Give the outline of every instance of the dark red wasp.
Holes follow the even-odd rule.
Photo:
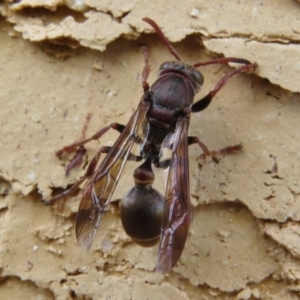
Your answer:
[[[127,160],[144,161],[133,173],[135,185],[123,198],[120,205],[122,223],[127,234],[136,242],[142,246],[152,246],[159,242],[159,248],[156,268],[160,272],[170,271],[179,259],[184,248],[191,222],[192,211],[190,202],[188,146],[195,143],[199,145],[205,155],[210,155],[215,159],[216,152],[210,152],[198,137],[188,136],[189,121],[192,112],[200,112],[206,108],[216,94],[232,76],[247,70],[253,71],[257,66],[247,60],[236,58],[225,58],[215,59],[208,62],[197,63],[192,66],[182,62],[179,56],[155,22],[148,18],[142,19],[152,26],[161,40],[177,60],[165,62],[160,66],[158,79],[149,87],[147,80],[150,70],[148,48],[143,47],[145,62],[142,78],[144,93],[136,110],[126,126],[116,123],[112,123],[103,128],[91,137],[63,148],[56,153],[60,157],[63,153],[77,151],[76,155],[67,171],[76,165],[85,151],[83,145],[89,141],[98,139],[111,128],[120,132],[120,136],[112,147],[101,147],[88,165],[85,175],[68,190],[49,200],[46,204],[51,204],[76,190],[83,181],[87,180],[77,214],[76,225],[76,235],[79,245],[86,249],[90,248],[94,239],[102,217],[111,199]],[[204,79],[202,74],[195,68],[212,64],[224,64],[229,62],[238,63],[243,65],[230,73],[223,76],[214,89],[201,99],[193,104],[194,96],[202,87]],[[151,166],[168,170],[165,196],[152,187],[155,177]],[[224,153],[241,150],[241,144],[222,149],[218,152]],[[132,151],[133,144],[139,144],[139,154],[135,155]],[[97,168],[101,153],[107,154]]]

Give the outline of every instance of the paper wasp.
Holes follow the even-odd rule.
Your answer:
[[[177,60],[165,62],[160,66],[158,78],[150,87],[147,81],[150,72],[149,55],[146,47],[143,47],[145,64],[142,75],[142,84],[144,93],[136,110],[126,126],[116,123],[111,123],[103,128],[91,137],[63,148],[56,153],[60,157],[63,153],[77,151],[77,156],[70,164],[68,169],[72,168],[85,150],[83,145],[89,141],[98,139],[111,128],[120,132],[120,136],[112,147],[101,147],[89,164],[84,176],[68,190],[46,202],[50,204],[62,198],[76,190],[83,181],[87,180],[77,214],[76,225],[76,235],[78,243],[82,248],[89,249],[93,242],[102,217],[111,199],[127,160],[144,161],[133,173],[135,185],[122,199],[120,205],[122,223],[127,234],[136,242],[145,247],[152,246],[159,242],[159,247],[156,267],[159,272],[166,272],[172,269],[179,259],[184,248],[191,222],[192,214],[189,189],[189,169],[188,146],[197,143],[201,148],[204,155],[210,155],[215,159],[216,152],[210,152],[198,137],[188,136],[188,131],[191,112],[201,112],[208,106],[215,95],[226,83],[231,77],[244,71],[255,71],[256,65],[244,59],[234,58],[223,58],[197,63],[192,66],[182,62],[178,54],[154,21],[148,18],[142,19],[153,27],[159,37]],[[194,97],[204,83],[203,75],[195,68],[212,64],[224,64],[230,62],[242,64],[239,68],[223,76],[214,89],[201,99],[193,104]],[[168,170],[166,185],[165,196],[152,187],[155,178],[152,166]],[[218,151],[224,153],[241,150],[241,145],[235,145]],[[132,154],[133,144],[139,144],[139,155]],[[107,155],[97,167],[100,156],[103,152]]]

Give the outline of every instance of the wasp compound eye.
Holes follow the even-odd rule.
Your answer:
[[[197,70],[193,70],[191,73],[191,75],[196,82],[198,83],[202,86],[203,86],[204,80],[204,78],[202,74]]]

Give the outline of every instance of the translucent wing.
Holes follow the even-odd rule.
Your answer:
[[[187,135],[189,123],[189,119],[185,117],[179,117],[177,121],[175,132],[173,137],[172,153],[167,181],[162,227],[157,264],[157,271],[162,272],[166,272],[172,269],[179,259],[183,250],[191,221],[191,212],[189,188],[189,173],[188,150],[188,140]]]
[[[83,196],[78,210],[76,222],[76,233],[78,244],[85,249],[89,249],[91,246],[102,217],[115,189],[117,183],[124,167],[133,145],[137,138],[137,135],[145,119],[150,103],[142,100],[137,109],[115,143],[110,150],[98,168],[87,183],[83,192]]]

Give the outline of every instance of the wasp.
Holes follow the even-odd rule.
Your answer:
[[[210,151],[198,137],[188,135],[191,113],[199,112],[208,107],[214,97],[232,76],[245,71],[254,71],[257,65],[247,60],[238,58],[221,58],[189,65],[181,61],[180,56],[164,35],[162,31],[156,23],[149,18],[142,19],[151,26],[176,60],[162,63],[159,69],[158,79],[150,86],[147,81],[150,72],[149,55],[147,48],[143,47],[145,64],[142,75],[142,84],[144,93],[135,112],[130,119],[126,126],[118,123],[111,123],[100,130],[91,137],[65,147],[57,152],[58,157],[67,152],[78,151],[69,165],[67,171],[80,163],[80,159],[85,152],[84,144],[92,140],[97,140],[110,129],[116,130],[121,134],[112,147],[101,147],[88,165],[85,174],[69,189],[47,201],[46,204],[51,204],[75,191],[83,181],[87,181],[82,196],[77,215],[75,228],[78,244],[85,249],[89,249],[93,242],[102,218],[112,197],[122,172],[127,161],[142,161],[141,165],[136,168],[133,174],[135,185],[125,194],[120,203],[120,213],[123,226],[127,234],[138,244],[145,247],[149,247],[159,243],[156,267],[157,271],[162,273],[170,271],[178,261],[184,248],[192,219],[192,211],[189,188],[189,169],[188,146],[194,144],[198,144],[202,150],[204,156],[209,155],[216,161],[216,153],[229,153],[241,150],[242,146],[238,145],[227,147],[219,151]],[[195,95],[199,92],[204,82],[204,77],[196,68],[212,64],[224,64],[230,62],[242,65],[222,77],[213,90],[201,99],[193,103]],[[167,174],[164,195],[152,187],[155,177],[152,166],[166,170]],[[138,146],[138,155],[132,152],[133,144]],[[99,165],[101,154],[107,154]]]

